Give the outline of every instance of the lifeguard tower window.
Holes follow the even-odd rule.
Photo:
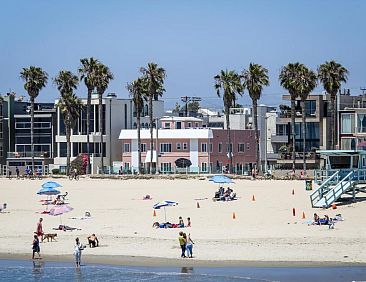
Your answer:
[[[332,169],[343,169],[358,168],[359,156],[329,156],[329,159],[331,166]],[[351,162],[351,158],[353,158],[353,162]]]

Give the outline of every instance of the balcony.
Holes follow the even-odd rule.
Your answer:
[[[14,158],[18,159],[21,158],[32,158],[32,152],[8,152],[7,154],[7,158],[11,159]],[[34,152],[34,157],[37,158],[50,158],[50,153],[48,152]]]
[[[288,136],[286,135],[271,135],[271,142],[274,143],[287,143],[288,141]]]

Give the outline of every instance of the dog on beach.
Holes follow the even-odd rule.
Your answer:
[[[55,233],[51,234],[51,233],[47,234],[43,234],[41,241],[42,242],[47,239],[47,241],[48,243],[51,239],[51,243],[53,241],[56,241],[57,234]]]

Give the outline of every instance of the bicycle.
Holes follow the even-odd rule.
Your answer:
[[[69,180],[71,181],[75,179],[77,182],[79,179],[79,175],[74,173],[70,174],[69,175]]]

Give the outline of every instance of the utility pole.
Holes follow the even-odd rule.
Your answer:
[[[183,96],[182,98],[181,96],[181,101],[185,103],[185,117],[188,117],[188,103],[191,102],[197,102],[201,101],[201,98],[200,97],[192,96],[194,97],[187,96]]]

